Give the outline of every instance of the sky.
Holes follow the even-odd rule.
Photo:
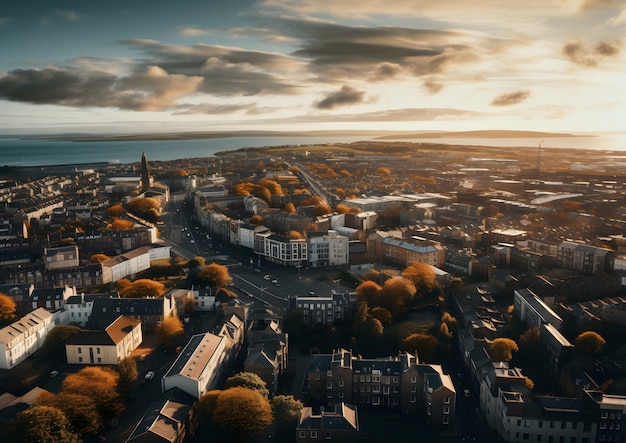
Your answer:
[[[626,0],[225,0],[108,0],[104,2],[77,0],[4,1],[0,11],[0,134],[79,132],[111,133],[258,130],[352,130],[455,131],[501,129],[579,133],[626,132]]]

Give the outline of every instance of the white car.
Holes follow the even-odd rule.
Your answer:
[[[144,380],[147,381],[152,381],[156,374],[154,371],[148,371],[145,375]]]
[[[55,370],[51,371],[50,370],[49,377],[51,378],[55,378],[59,375],[59,371]]]

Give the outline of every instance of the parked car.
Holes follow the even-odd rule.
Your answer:
[[[51,378],[55,378],[59,375],[59,371],[55,370],[51,370],[53,371],[50,371],[49,376]]]
[[[153,380],[156,374],[154,371],[148,371],[145,375],[144,379],[145,381],[149,381]]]
[[[278,284],[279,283],[277,279],[273,279],[271,282],[274,284]]]

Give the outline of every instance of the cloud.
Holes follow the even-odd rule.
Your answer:
[[[449,108],[403,108],[399,109],[386,109],[374,112],[342,114],[328,114],[296,116],[285,121],[290,123],[323,122],[401,122],[424,121],[451,120],[477,119],[483,117],[491,115],[489,114],[461,109]]]
[[[49,15],[43,16],[40,21],[41,26],[46,26],[50,25],[55,22],[59,21],[66,22],[76,22],[80,21],[83,17],[75,11],[69,10],[60,9],[56,9]]]
[[[491,103],[491,105],[496,106],[507,106],[517,104],[522,102],[526,100],[530,95],[530,91],[516,91],[511,93],[507,93],[496,97]]]
[[[315,103],[315,107],[319,109],[333,109],[337,107],[357,104],[363,102],[365,94],[363,91],[359,91],[349,86],[344,86],[338,91],[328,93],[325,98]]]
[[[442,84],[431,79],[426,79],[423,83],[424,88],[431,94],[435,94],[439,92],[443,89],[443,85]]]
[[[202,114],[221,115],[238,113],[243,112],[248,115],[258,115],[270,113],[276,110],[276,108],[264,107],[260,108],[255,104],[216,104],[205,103],[201,104],[185,104],[179,105],[173,113],[175,115]]]
[[[0,99],[38,104],[50,104],[81,107],[110,107],[138,111],[152,111],[169,109],[174,106],[177,98],[195,93],[202,78],[168,73],[161,68],[153,66],[142,72],[123,77],[119,77],[103,72],[75,72],[66,69],[54,68],[9,71],[0,80]]]
[[[298,92],[299,88],[274,72],[280,71],[289,72],[299,69],[299,62],[287,56],[279,54],[213,45],[198,44],[190,46],[167,45],[153,40],[134,40],[121,41],[121,43],[142,51],[147,57],[146,61],[139,62],[138,69],[144,69],[149,65],[158,65],[170,73],[191,76],[202,76],[204,80],[197,90],[202,92],[219,96],[243,96],[273,94],[281,94],[290,95]]]
[[[591,48],[580,41],[576,40],[565,44],[562,49],[562,54],[566,56],[570,62],[581,66],[590,67],[597,67],[600,62],[606,58],[615,58],[620,54],[622,44],[618,41],[609,42],[609,41],[600,42],[595,47]]]

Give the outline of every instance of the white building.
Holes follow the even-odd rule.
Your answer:
[[[162,393],[173,388],[178,388],[196,398],[200,397],[215,387],[221,374],[222,364],[225,357],[225,348],[226,338],[209,333],[193,335],[190,340],[169,369],[161,381]]]
[[[264,237],[263,252],[264,256],[270,261],[287,266],[299,266],[308,259],[307,248],[307,240],[300,238],[291,238],[281,235],[273,234],[265,235],[263,234],[256,237]]]
[[[11,369],[20,363],[36,351],[43,345],[46,335],[55,325],[53,314],[42,308],[38,308],[10,325],[0,329],[0,368],[5,369]]]
[[[310,266],[315,267],[322,267],[345,266],[349,265],[349,241],[347,237],[338,234],[337,231],[330,230],[326,233],[317,233],[313,232],[309,234],[307,247],[308,251],[308,261]]]
[[[144,246],[109,259],[101,263],[102,269],[102,277],[103,283],[107,283],[114,282],[126,277],[131,276],[137,273],[150,268],[150,261],[155,260],[162,259],[170,257],[170,246],[160,247]]]
[[[141,321],[124,316],[120,316],[103,331],[81,331],[75,334],[67,340],[65,345],[68,364],[111,365],[116,365],[125,358],[129,357],[132,353],[142,342]]]

